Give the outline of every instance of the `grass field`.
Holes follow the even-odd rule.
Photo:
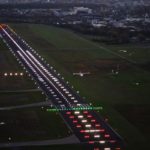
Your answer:
[[[142,44],[138,43],[140,44],[135,43],[137,44],[131,44],[115,45],[109,45],[111,46],[107,45],[108,46],[104,45],[104,46],[116,53],[125,57],[130,60],[134,61],[136,63],[145,63],[149,62],[150,58],[150,44],[144,43]]]
[[[15,71],[22,71],[22,69],[17,62],[14,56],[13,58],[12,55],[8,49],[5,44],[2,40],[1,38],[0,41],[0,63],[1,73],[4,72],[10,71],[8,72]]]
[[[69,136],[69,132],[70,133],[66,126],[60,117],[57,113],[51,113],[46,111],[46,107],[45,109],[40,108],[28,109],[30,108],[26,109],[9,111],[0,111],[0,122],[4,122],[5,123],[4,125],[0,125],[0,142],[6,142],[10,141],[7,139],[10,137],[12,138],[11,142],[27,141],[41,140],[45,140],[56,139],[64,137]]]
[[[149,47],[145,51],[145,46],[127,45],[122,46],[118,45],[106,46],[103,44],[99,45],[83,38],[70,31],[49,26],[42,25],[16,24],[11,24],[11,27],[18,33],[35,49],[52,65],[74,86],[76,90],[79,90],[81,95],[87,98],[87,100],[95,105],[104,105],[104,110],[100,113],[105,117],[109,118],[109,122],[121,135],[127,143],[127,150],[141,150],[144,148],[148,148],[148,141],[149,137],[144,131],[149,131],[150,121],[150,110],[150,100],[149,102],[150,94],[149,90],[150,88],[150,72],[139,67],[131,64],[130,61],[135,61],[139,63],[147,62],[149,58]],[[81,71],[88,71],[92,74],[82,78],[73,76],[73,72],[78,72]],[[128,50],[127,54],[120,52],[120,48],[122,50]],[[129,56],[128,53],[133,53],[134,48],[134,55]],[[119,72],[119,74],[114,74],[111,72]],[[143,106],[143,109],[138,109]],[[144,124],[144,130],[142,124]],[[139,115],[139,110],[141,112]]]
[[[45,95],[41,95],[43,94],[39,91],[32,92],[32,91],[30,92],[27,91],[23,92],[3,92],[5,93],[1,92],[0,95],[0,107],[14,106],[21,105],[30,104],[40,102],[44,102],[46,98],[46,96]]]
[[[18,77],[13,76],[9,77],[11,76],[4,77],[3,75],[0,79],[0,84],[1,82],[0,86],[0,90],[3,91],[4,91],[11,90],[9,91],[13,90],[11,91],[15,90],[13,91],[18,90],[23,90],[34,89],[37,87],[33,84],[35,83],[30,79],[32,78],[30,78],[26,75],[22,76],[24,77],[16,76]]]
[[[96,43],[99,44],[97,43],[101,44],[99,46],[104,48],[105,49],[111,50],[111,51],[128,59],[135,62],[140,63],[145,63],[149,62],[150,58],[150,44],[148,43],[139,43],[131,44],[133,43],[123,44],[106,44],[99,42]],[[91,40],[95,39],[95,36],[91,36],[83,35],[82,34],[80,35],[89,40]]]
[[[31,81],[31,80],[23,70],[23,69],[19,64],[14,56],[13,56],[5,45],[1,38],[0,40],[0,90],[17,90],[35,88],[34,84]],[[23,72],[24,74],[24,76],[9,76],[5,77],[4,74],[5,73],[20,73]]]

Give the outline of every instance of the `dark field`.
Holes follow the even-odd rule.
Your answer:
[[[32,109],[34,108],[30,109],[26,109],[9,111],[0,111],[0,122],[4,122],[5,123],[4,125],[0,125],[0,142],[6,142],[10,141],[7,139],[10,137],[12,138],[11,142],[27,141],[42,140],[47,140],[61,138],[69,135],[68,130],[66,126],[58,114],[52,113],[47,112],[46,109],[38,108]]]
[[[0,94],[0,107],[14,106],[21,105],[30,104],[40,102],[44,102],[46,98],[46,96],[45,95],[41,95],[43,94],[39,91],[31,92],[33,91],[29,92],[31,91],[27,92],[29,91],[25,92],[17,92],[19,93],[15,92],[1,93]]]
[[[150,128],[145,128],[146,123],[148,126],[150,123],[150,114],[149,116],[150,106],[148,105],[137,105],[139,104],[132,105],[128,104],[130,105],[121,106],[117,106],[116,109],[118,109],[119,112],[130,122],[140,130],[144,135],[147,139],[150,139],[150,134],[149,136],[150,130]]]

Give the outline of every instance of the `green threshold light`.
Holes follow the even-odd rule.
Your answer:
[[[74,107],[72,108],[62,108],[64,109],[58,108],[50,108],[46,110],[49,112],[53,112],[66,111],[78,111],[91,110],[103,110],[103,107]]]

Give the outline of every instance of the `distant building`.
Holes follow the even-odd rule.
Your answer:
[[[93,13],[92,12],[92,9],[85,7],[75,7],[68,13],[71,15],[76,15],[78,13],[83,12],[89,14]]]
[[[105,21],[100,21],[95,19],[91,21],[92,26],[97,28],[106,26],[107,24],[107,22]]]

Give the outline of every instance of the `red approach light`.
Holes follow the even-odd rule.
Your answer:
[[[87,115],[87,118],[92,118],[92,115]]]
[[[85,135],[84,138],[87,139],[91,137],[89,135]]]
[[[91,122],[96,122],[96,120],[94,119],[92,119]]]
[[[73,123],[77,123],[78,121],[77,120],[73,120]]]
[[[85,131],[84,130],[80,130],[80,133],[84,133]]]
[[[108,141],[111,143],[115,143],[117,141],[113,140]]]
[[[95,124],[95,127],[100,127],[100,124]]]
[[[94,144],[94,141],[90,141],[87,143],[91,144]]]
[[[105,132],[105,129],[101,129],[98,131],[102,132]]]
[[[81,128],[81,125],[76,125],[77,128]]]
[[[68,117],[71,119],[72,119],[76,118],[73,116]]]
[[[70,115],[72,113],[70,112],[66,112],[67,115]]]
[[[94,150],[101,150],[98,148],[94,148]]]
[[[116,150],[121,150],[121,148],[116,148]]]
[[[83,114],[88,114],[88,111],[83,111]]]
[[[109,134],[105,134],[104,136],[105,138],[109,138],[111,136]]]

